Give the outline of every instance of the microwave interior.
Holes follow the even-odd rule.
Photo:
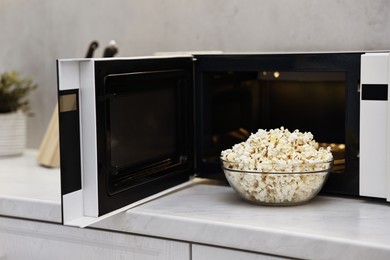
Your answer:
[[[326,147],[330,146],[334,157],[334,162],[330,176],[323,190],[325,192],[358,195],[359,107],[359,94],[358,90],[360,70],[360,55],[350,54],[292,55],[248,56],[238,58],[234,56],[222,57],[218,60],[208,57],[201,58],[195,76],[197,98],[196,109],[198,113],[196,122],[198,138],[196,168],[200,176],[206,173],[217,178],[222,175],[219,158],[221,151],[230,148],[235,144],[245,141],[250,135],[260,129],[271,129],[283,127],[293,131],[297,129],[302,132],[311,132],[320,146]]]
[[[335,161],[333,171],[343,172],[345,160],[345,85],[346,81],[345,72],[300,72],[278,71],[256,71],[250,72],[231,71],[227,72],[208,72],[204,74],[204,83],[207,87],[208,92],[204,102],[204,110],[209,111],[209,119],[206,125],[205,137],[202,141],[205,148],[204,160],[218,162],[221,151],[230,148],[235,144],[245,141],[250,135],[260,129],[273,129],[283,126],[291,131],[298,129],[302,132],[312,132],[319,145],[324,147],[331,146]]]

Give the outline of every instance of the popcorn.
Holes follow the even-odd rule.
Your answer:
[[[225,174],[230,184],[243,196],[248,200],[267,203],[293,203],[305,201],[314,197],[321,188],[324,182],[333,158],[330,147],[326,148],[319,147],[317,142],[313,139],[313,135],[309,132],[302,133],[297,130],[291,133],[288,129],[282,127],[279,129],[272,129],[268,131],[261,129],[256,133],[252,134],[246,141],[235,145],[230,149],[225,150],[221,152],[221,157]]]

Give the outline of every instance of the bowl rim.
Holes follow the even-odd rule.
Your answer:
[[[305,171],[294,172],[286,171],[288,172],[274,171],[265,171],[245,170],[233,169],[225,167],[223,163],[239,164],[241,162],[233,162],[225,160],[220,157],[221,165],[222,165],[222,169],[227,170],[233,172],[245,173],[260,174],[313,174],[323,172],[329,172],[333,165],[334,159],[332,158],[331,160],[322,162],[307,163],[303,164],[299,163],[293,164],[287,164],[285,165],[293,166],[297,166],[304,165],[308,166],[313,165],[328,164],[328,167],[324,169],[319,170]],[[277,163],[265,163],[261,165],[277,165]]]

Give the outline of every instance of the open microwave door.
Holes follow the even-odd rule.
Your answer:
[[[63,224],[80,227],[89,225],[101,219],[172,190],[189,180],[189,176],[193,169],[193,119],[193,60],[191,56],[181,57],[143,57],[133,58],[58,60],[57,64],[58,76],[61,176],[62,211]]]

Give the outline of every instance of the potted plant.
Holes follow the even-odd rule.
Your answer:
[[[26,142],[26,115],[29,111],[28,105],[29,103],[26,98],[30,92],[36,89],[37,87],[30,78],[21,77],[17,71],[12,71],[10,72],[5,72],[0,75],[0,156],[16,155],[21,154],[25,148]]]

